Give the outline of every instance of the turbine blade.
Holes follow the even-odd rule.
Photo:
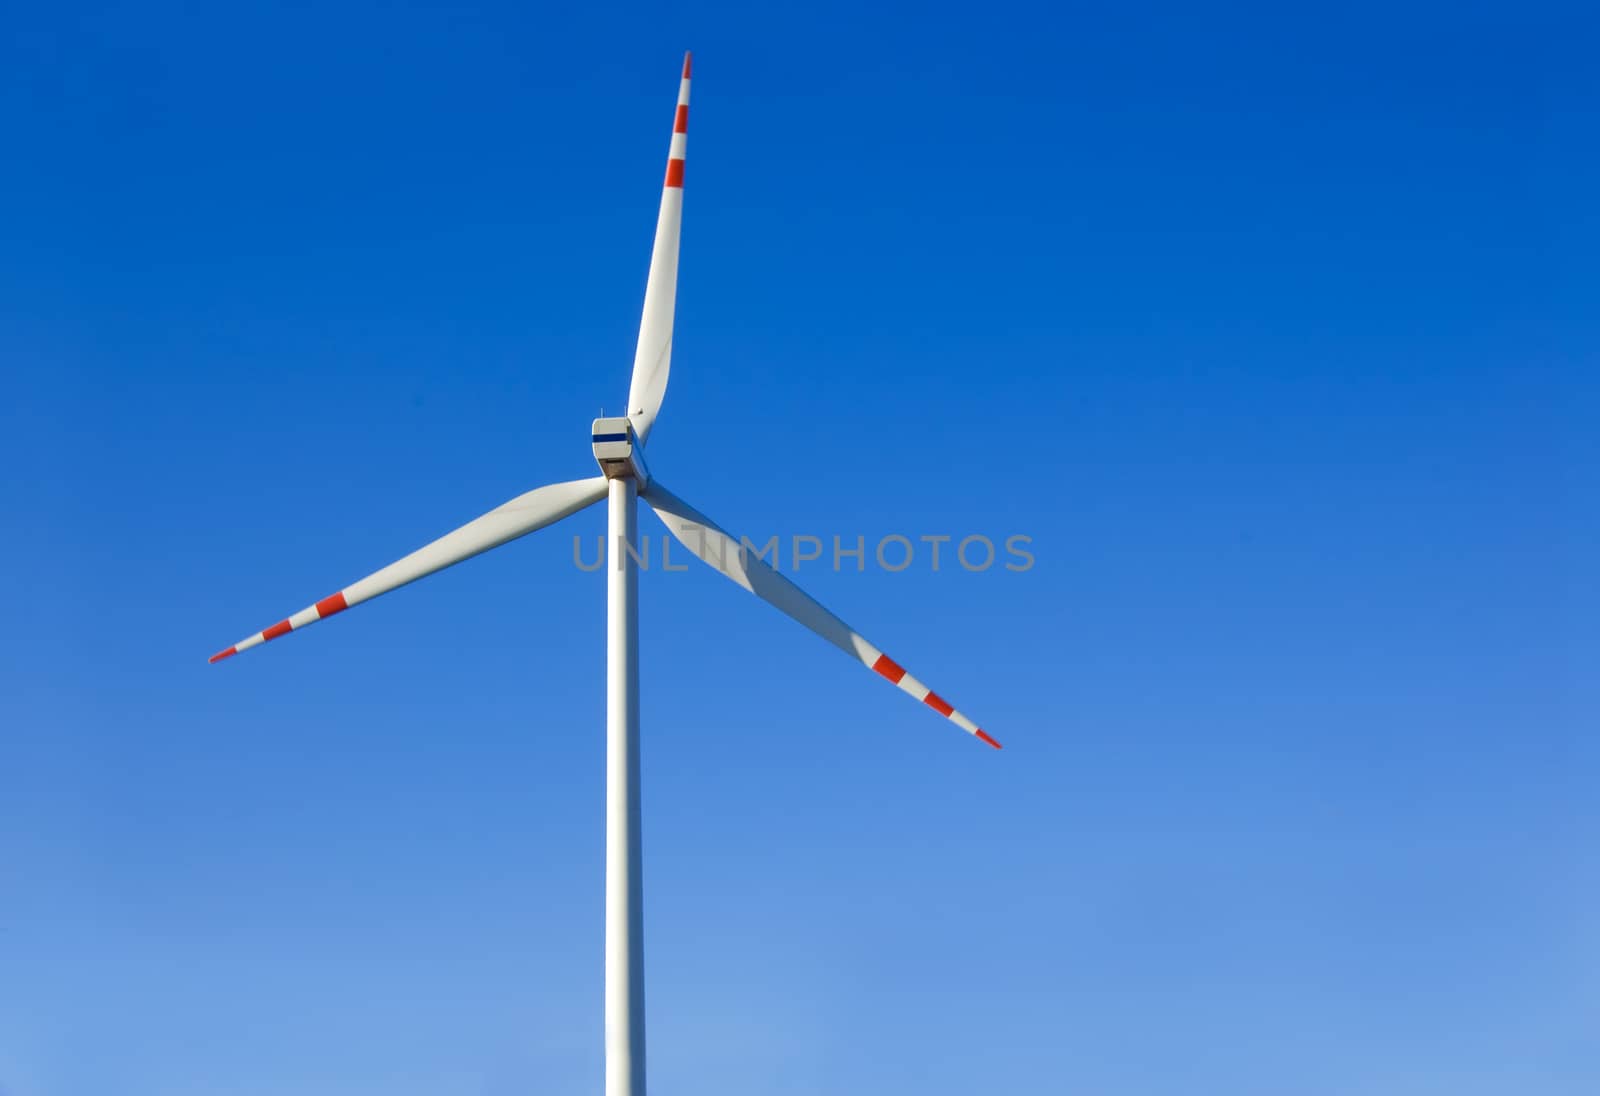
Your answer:
[[[642,443],[647,439],[663,400],[670,368],[682,207],[690,80],[691,58],[686,52],[683,69],[668,160],[626,410]]]
[[[598,477],[544,486],[518,496],[397,561],[260,632],[255,633],[208,659],[213,663],[303,627],[553,523],[603,498],[607,493],[607,479]]]
[[[671,533],[698,557],[741,587],[755,594],[968,732],[998,749],[999,743],[866,639],[760,558],[755,547],[732,536],[703,514],[665,488],[658,479],[651,478],[642,495]]]

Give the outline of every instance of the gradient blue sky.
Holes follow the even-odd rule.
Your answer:
[[[0,1091],[7,1096],[584,1093],[600,1090],[603,578],[572,569],[571,534],[600,532],[598,510],[263,650],[215,667],[205,656],[538,482],[589,475],[588,420],[625,394],[681,50],[697,54],[674,376],[650,456],[678,491],[739,533],[1032,535],[1033,571],[801,574],[814,593],[998,735],[1002,754],[978,745],[710,571],[645,577],[643,611],[648,1003],[655,1094],[1574,1094],[1600,1091],[1600,814],[1595,805],[1596,420],[1594,27],[1572,10],[1453,4],[1225,9],[979,6],[863,12],[856,5],[626,9],[152,3],[8,11],[0,49],[0,346],[7,627],[0,641]]]

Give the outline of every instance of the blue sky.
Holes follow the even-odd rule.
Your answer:
[[[146,4],[14,11],[0,49],[0,310],[7,628],[0,651],[0,1094],[581,1093],[600,1086],[603,577],[573,569],[570,537],[600,532],[599,509],[223,666],[205,657],[534,484],[590,474],[588,420],[624,399],[681,51],[697,56],[674,371],[650,459],[677,491],[739,534],[1032,536],[1032,571],[802,572],[806,587],[1006,743],[990,752],[709,571],[645,576],[642,612],[650,1073],[654,1093],[1592,1093],[1600,1083],[1595,638],[1595,106],[1577,10],[1448,5],[1229,8],[657,8],[653,10]]]

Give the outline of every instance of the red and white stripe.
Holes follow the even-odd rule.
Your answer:
[[[887,655],[879,652],[869,665],[875,671],[896,685],[902,690],[985,742],[998,749],[1001,745],[962,713],[957,710],[913,676]],[[863,654],[862,661],[867,662]]]
[[[249,637],[210,657],[208,661],[213,663],[276,638],[344,610],[353,604],[346,591],[340,591],[330,596],[270,627]]]
[[[655,236],[626,411],[640,440],[647,439],[659,411],[670,371],[670,365],[681,226],[690,88],[691,56],[685,55]]]
[[[664,188],[682,188],[686,154],[691,65],[691,55],[686,53],[683,68],[666,173]]]
[[[642,496],[667,526],[669,531],[696,555],[726,577],[791,617],[967,732],[999,750],[1001,745],[969,719],[787,578],[769,566],[752,551],[741,551],[741,542],[663,486],[656,477],[646,484]]]
[[[509,501],[367,577],[210,657],[213,663],[282,636],[550,524],[599,500],[607,494],[607,480],[599,475],[589,479],[559,483],[535,489]]]

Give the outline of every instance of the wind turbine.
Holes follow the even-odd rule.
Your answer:
[[[722,574],[794,619],[972,735],[998,749],[998,742],[725,530],[668,489],[645,469],[644,448],[662,403],[669,373],[681,220],[691,64],[687,53],[684,63],[625,417],[595,419],[590,434],[602,475],[539,487],[507,502],[395,562],[210,657],[213,663],[287,634],[558,521],[603,499],[608,498],[605,1042],[606,1096],[645,1096],[637,613],[637,497],[642,497],[679,541]]]

